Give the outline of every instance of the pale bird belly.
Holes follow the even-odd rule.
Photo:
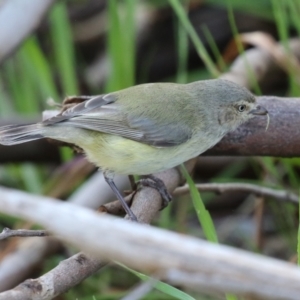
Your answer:
[[[87,159],[103,170],[109,170],[121,174],[128,174],[145,175],[162,171],[176,166],[192,158],[197,156],[215,144],[221,138],[214,136],[210,144],[204,143],[207,139],[202,136],[194,137],[183,144],[172,147],[166,147],[158,148],[113,135],[66,126],[62,128],[58,126],[49,128],[45,127],[44,135],[48,137],[67,142],[73,143],[82,148],[85,152]]]
[[[96,133],[98,135],[93,139],[95,142],[89,145],[87,144],[83,146],[88,159],[103,170],[110,170],[120,174],[129,174],[144,175],[159,172],[176,166],[189,159],[198,155],[199,151],[198,149],[191,151],[188,143],[174,147],[162,148],[154,147],[127,139],[117,136]]]

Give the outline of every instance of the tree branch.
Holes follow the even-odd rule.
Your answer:
[[[284,190],[278,190],[266,187],[256,185],[252,184],[240,183],[204,183],[200,184],[196,184],[196,186],[199,191],[212,192],[222,193],[230,191],[243,191],[254,194],[258,196],[266,196],[275,198],[282,201],[286,201],[298,204],[299,202],[299,196],[291,192]],[[179,187],[174,191],[173,195],[176,196],[182,195],[187,193],[190,191],[188,185],[184,185],[186,186]]]
[[[269,111],[270,119],[270,124],[268,130],[265,130],[267,122],[266,117],[255,117],[245,124],[241,126],[235,131],[228,134],[215,146],[202,155],[253,156],[266,156],[289,157],[300,156],[300,131],[296,129],[300,127],[300,112],[299,108],[300,98],[289,98],[270,96],[258,97],[258,103],[263,106]],[[57,150],[45,140],[42,140],[10,147],[0,145],[1,157],[0,162],[9,161],[16,161],[25,160],[40,161],[53,160],[58,161]],[[49,149],[52,154],[45,156]]]
[[[225,136],[219,144],[207,151],[204,155],[227,155],[258,156],[292,157],[300,156],[300,131],[296,128],[300,128],[300,112],[299,108],[300,98],[283,98],[271,96],[263,96],[258,98],[258,103],[263,106],[269,111],[270,121],[269,127],[267,131],[265,130],[267,122],[266,118],[262,117],[256,117],[250,120],[248,123],[241,126],[235,131]]]

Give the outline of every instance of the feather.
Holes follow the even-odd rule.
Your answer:
[[[38,124],[32,124],[28,125],[12,125],[6,126],[1,128],[0,133],[0,144],[5,145],[13,145],[18,144],[43,138],[43,135],[41,134],[41,130]]]
[[[155,120],[143,115],[134,115],[129,112],[122,110],[122,104],[118,103],[117,98],[114,94],[108,94],[93,97],[66,110],[62,114],[46,120],[41,124],[44,126],[70,126],[116,135],[153,146],[160,147],[168,147],[178,145],[184,143],[191,137],[192,133],[190,129],[186,126],[178,126],[175,122],[158,124]]]

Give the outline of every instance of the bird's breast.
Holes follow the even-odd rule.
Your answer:
[[[85,151],[87,158],[93,163],[103,170],[110,170],[116,173],[123,174],[129,174],[144,175],[159,172],[176,166],[192,158],[197,156],[212,146],[197,138],[193,138],[183,144],[172,147],[156,147],[141,143],[118,136],[95,132],[91,132],[92,138],[89,139],[91,143],[85,143],[85,145],[80,145]]]

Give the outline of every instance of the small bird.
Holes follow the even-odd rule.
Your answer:
[[[215,79],[194,82],[187,84],[163,83],[155,83],[143,84],[103,95],[75,97],[80,103],[64,107],[61,113],[39,123],[27,125],[11,125],[0,128],[0,144],[7,145],[13,145],[43,138],[49,138],[73,144],[83,149],[87,159],[103,170],[104,177],[122,204],[126,212],[133,221],[137,219],[128,206],[115,184],[113,178],[115,173],[130,175],[146,175],[162,171],[176,166],[202,153],[216,144],[229,132],[256,115],[264,115],[269,114],[265,108],[257,105],[255,96],[245,88],[227,80]]]

